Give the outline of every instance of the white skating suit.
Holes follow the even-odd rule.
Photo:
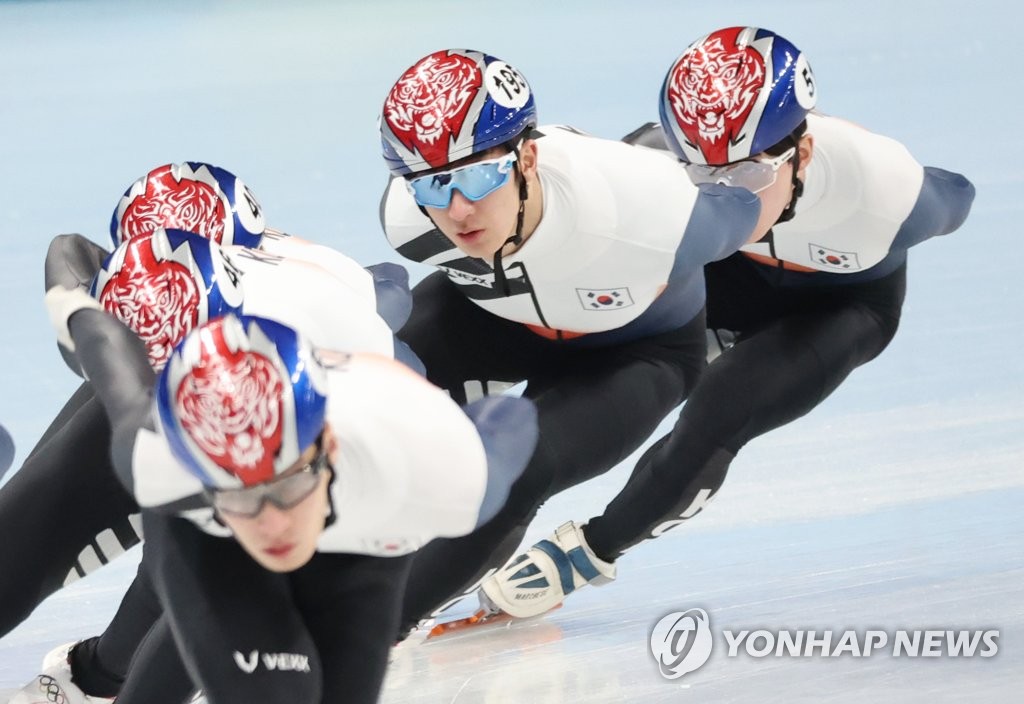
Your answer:
[[[814,114],[808,115],[808,132],[814,139],[813,155],[805,176],[805,190],[797,202],[795,218],[775,226],[764,239],[741,248],[759,262],[782,267],[788,272],[814,273],[810,276],[785,275],[785,284],[832,285],[878,279],[891,273],[906,261],[906,249],[928,238],[955,230],[967,215],[974,191],[962,176],[935,167],[923,167],[901,143],[836,117]]]
[[[299,260],[318,265],[336,276],[364,297],[371,298],[374,294],[374,276],[354,260],[335,249],[295,236],[274,230],[267,230],[261,240],[259,250],[282,257]]]
[[[335,249],[274,230],[267,230],[262,239],[258,251],[292,260],[297,260],[316,265],[334,275],[358,296],[372,303],[377,313],[391,330],[398,330],[406,321],[411,311],[411,298],[409,294],[408,273],[401,265],[388,262],[363,267],[352,259]]]
[[[295,244],[290,247],[286,257],[268,250],[231,246],[222,248],[242,274],[241,283],[244,296],[242,308],[245,314],[272,319],[299,330],[317,347],[354,352],[367,352],[394,357],[393,332],[376,310],[376,299],[371,275],[349,258],[337,252],[330,260],[315,257],[319,246]]]
[[[961,174],[922,165],[900,143],[835,117],[809,114],[807,133],[813,137],[813,155],[804,175],[805,187],[790,221],[776,225],[766,237],[734,255],[706,266],[708,326],[738,332],[738,342],[710,365],[689,398],[667,443],[640,462],[629,486],[600,515],[587,521],[586,540],[598,555],[611,559],[632,546],[684,524],[704,507],[722,485],[733,457],[751,440],[810,412],[844,381],[853,370],[880,355],[897,332],[907,285],[907,249],[923,241],[955,231],[966,219],[974,197],[975,187]]]
[[[336,519],[323,533],[318,544],[319,551],[388,556],[407,554],[436,537],[465,535],[492,515],[528,460],[535,433],[531,428],[534,414],[529,400],[508,397],[484,399],[464,411],[444,393],[401,364],[382,356],[321,350],[317,352],[327,371],[327,420],[339,441],[330,462],[336,474],[330,491]],[[212,535],[230,535],[205,506],[198,505],[203,485],[175,459],[158,424],[157,431],[139,430],[132,453],[130,485],[141,508],[181,514]],[[504,448],[487,453],[484,446]]]
[[[732,254],[750,237],[760,212],[759,200],[748,191],[716,185],[694,186],[675,158],[661,151],[588,136],[563,126],[544,126],[529,135],[535,142],[543,209],[539,223],[519,249],[501,260],[504,277],[495,277],[494,262],[464,256],[421,212],[401,180],[391,181],[380,212],[387,237],[401,255],[439,268],[413,288],[414,310],[399,335],[423,362],[430,380],[461,400],[525,381],[524,396],[536,402],[540,432],[537,450],[499,515],[464,539],[435,541],[416,555],[403,608],[403,623],[411,625],[476,583],[488,568],[501,566],[520,542],[540,505],[549,497],[611,469],[647,440],[660,422],[685,399],[705,366],[704,265]]]
[[[464,295],[492,314],[524,324],[538,334],[555,340],[583,337],[587,346],[617,343],[677,329],[689,322],[704,306],[703,265],[731,254],[748,238],[759,213],[758,201],[749,192],[717,186],[694,187],[673,157],[659,151],[592,137],[561,126],[545,126],[536,131],[539,179],[544,196],[541,222],[519,250],[502,259],[506,286],[496,285],[492,262],[463,255],[418,208],[401,179],[393,179],[382,202],[381,218],[390,243],[404,257],[441,268]]]

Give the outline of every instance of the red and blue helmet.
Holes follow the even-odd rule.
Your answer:
[[[157,167],[128,187],[121,198],[111,218],[110,232],[114,245],[160,227],[178,229],[204,236],[221,245],[259,246],[266,227],[261,207],[247,186],[233,174],[221,168],[202,162],[185,162]]]
[[[241,309],[243,298],[239,272],[224,252],[211,240],[180,230],[159,228],[125,241],[106,257],[91,284],[90,293],[103,307],[134,331],[145,343],[151,365],[158,370],[164,366],[174,348],[190,330],[213,318]]]
[[[537,126],[536,107],[531,89],[522,74],[504,61],[478,51],[449,49],[435,52],[425,56],[404,72],[388,93],[379,119],[384,159],[393,174],[404,175],[434,169],[513,140],[528,128]]]
[[[750,158],[775,145],[794,132],[815,104],[817,95],[813,74],[804,54],[786,39],[768,30],[752,27],[731,27],[713,32],[691,44],[671,66],[662,85],[659,102],[660,118],[668,144],[683,162],[704,165],[723,165]]]
[[[269,481],[292,466],[323,431],[326,412],[326,373],[306,339],[288,326],[267,319],[231,314],[204,324],[192,331],[173,353],[157,382],[156,401],[161,424],[174,456],[209,489],[243,488]]]

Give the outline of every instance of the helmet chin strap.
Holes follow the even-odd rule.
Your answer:
[[[337,519],[337,515],[333,498],[333,488],[338,474],[334,467],[333,463],[328,462],[328,468],[330,472],[330,476],[327,487],[327,496],[328,500],[327,513],[325,517],[325,529],[329,527],[335,523]]]
[[[791,179],[793,190],[791,199],[776,221],[773,226],[779,224],[789,221],[794,217],[796,205],[799,198],[803,195],[804,187],[804,183],[797,175],[800,166],[799,147],[799,140],[794,140],[795,146],[797,147],[792,160],[793,165]]]
[[[519,205],[515,230],[513,235],[506,239],[493,255],[492,266],[495,278],[495,287],[500,289],[505,297],[510,296],[510,290],[502,262],[503,250],[508,244],[519,245],[523,242],[522,232],[525,210],[525,205],[528,194],[526,180],[519,168],[519,156],[518,147],[513,147],[517,159],[513,166],[519,183]]]

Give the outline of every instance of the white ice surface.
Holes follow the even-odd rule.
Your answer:
[[[1024,297],[1016,264],[1023,211],[1022,80],[1014,32],[1024,15],[1017,2],[781,2],[521,2],[498,7],[452,1],[240,3],[124,4],[101,2],[7,2],[0,4],[0,243],[0,419],[18,442],[16,466],[77,383],[59,360],[41,301],[42,261],[51,236],[77,230],[104,244],[110,212],[127,184],[155,164],[198,158],[228,167],[255,189],[272,225],[338,246],[364,263],[399,260],[380,235],[375,204],[387,175],[379,161],[374,119],[393,77],[423,53],[450,45],[484,49],[515,64],[531,80],[544,121],[565,122],[613,138],[658,115],[655,97],[664,71],[688,40],[715,27],[741,23],[768,25],[806,50],[819,80],[821,108],[903,140],[922,162],[964,172],[979,188],[972,216],[957,233],[913,249],[902,329],[883,356],[862,368],[810,416],[751,443],[734,463],[728,481],[711,506],[688,525],[623,557],[617,583],[574,595],[561,610],[540,621],[408,649],[396,662],[386,684],[384,702],[865,702],[1017,702],[1024,682]],[[647,648],[649,629],[664,614],[696,607],[708,610],[716,637],[721,630],[998,629],[999,654],[993,658],[726,658],[720,636],[709,664],[675,682],[662,679]],[[0,695],[27,681],[50,646],[99,631],[112,613],[138,558],[131,555],[51,598],[22,626],[0,640]],[[628,476],[629,463],[548,503],[526,538],[533,541],[567,518],[585,519],[599,510]],[[0,564],[0,580],[18,576]]]

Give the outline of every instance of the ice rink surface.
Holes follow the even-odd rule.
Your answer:
[[[59,358],[42,303],[42,262],[51,236],[77,230],[106,245],[109,216],[124,187],[155,165],[197,158],[223,166],[241,176],[261,199],[270,225],[336,246],[362,262],[399,261],[380,235],[376,205],[387,175],[379,157],[375,120],[387,89],[403,69],[427,52],[454,45],[485,50],[514,64],[531,80],[543,121],[564,123],[615,139],[657,116],[656,95],[666,69],[689,41],[714,28],[736,24],[767,25],[805,50],[818,78],[820,108],[899,139],[924,163],[965,173],[979,189],[972,214],[960,231],[912,250],[902,329],[885,354],[855,373],[811,415],[751,443],[739,456],[720,495],[689,524],[623,557],[615,584],[583,590],[546,619],[410,648],[395,660],[383,702],[1016,702],[1024,681],[1024,301],[1017,259],[1024,208],[1023,83],[1015,34],[1024,12],[1012,2],[777,2],[520,2],[499,7],[461,2],[234,2],[122,3],[110,1],[0,2],[0,242],[0,419],[18,443],[15,467],[77,384]],[[730,658],[723,632],[757,631],[999,631],[995,657],[896,657],[882,649],[867,657],[753,657],[742,649]],[[29,680],[49,647],[102,629],[135,567],[130,555],[51,598],[21,627],[0,640],[0,694]],[[700,607],[710,615],[715,648],[707,665],[676,680],[663,679],[647,646],[651,628],[665,614]],[[531,542],[569,518],[585,519],[601,509],[628,475],[630,463],[547,503],[527,537]],[[17,580],[17,572],[0,565],[0,579]]]

